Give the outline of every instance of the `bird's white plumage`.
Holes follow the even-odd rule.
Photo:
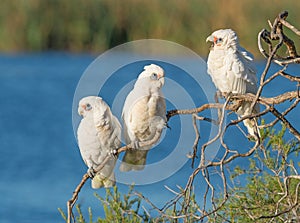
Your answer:
[[[111,151],[120,147],[121,143],[120,139],[121,137],[121,126],[117,118],[112,113],[108,105],[100,97],[90,96],[80,100],[78,108],[78,113],[83,117],[79,125],[77,132],[78,143],[81,155],[86,165],[88,166],[89,170],[95,170],[104,160],[106,156],[110,156]],[[92,180],[92,187],[96,189],[102,187],[112,187],[115,183],[115,178],[113,170],[115,166],[116,160],[114,157],[110,157],[104,167],[98,172],[96,172],[94,177]]]
[[[230,29],[222,29],[214,32],[208,37],[206,41],[211,41],[213,44],[209,53],[207,63],[208,68],[207,71],[218,90],[225,93],[235,93],[239,94],[252,93],[257,93],[257,82],[256,71],[252,55],[239,45],[238,37],[234,31]],[[242,117],[251,114],[250,107],[252,103],[244,102],[236,113]],[[243,122],[247,128],[250,135],[255,135],[254,132],[255,125],[252,121],[247,119]],[[254,113],[259,111],[259,107],[257,104],[254,109]]]
[[[160,67],[154,64],[152,64],[144,67],[144,71],[139,75],[133,89],[126,98],[123,108],[122,116],[124,124],[124,136],[126,144],[151,140],[154,136],[157,130],[161,130],[164,126],[166,121],[166,107],[164,98],[160,88],[164,85],[164,70]],[[123,161],[121,164],[120,169],[122,171],[139,170],[143,169],[146,161],[147,152],[153,145],[145,147],[139,147],[132,151],[127,151],[124,156]]]

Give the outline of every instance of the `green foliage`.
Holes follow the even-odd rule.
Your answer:
[[[239,35],[242,44],[257,55],[256,38],[258,31],[267,26],[266,19],[272,19],[283,10],[288,10],[292,16],[288,20],[294,23],[300,20],[298,11],[300,4],[298,0],[283,1],[275,0],[270,4],[261,4],[261,0],[246,0],[242,1],[230,0],[191,0],[187,1],[159,0],[146,1],[132,0],[88,0],[84,1],[78,0],[2,0],[0,10],[0,51],[21,51],[28,50],[32,51],[49,50],[90,51],[97,52],[102,51],[124,42],[140,39],[153,38],[164,39],[177,42],[191,48],[202,55],[207,55],[208,46],[205,42],[206,37],[214,30],[227,27],[235,29]]]
[[[274,222],[284,222],[293,218],[295,214],[300,215],[300,210],[298,206],[291,208],[296,201],[300,198],[300,194],[298,193],[299,179],[287,179],[287,176],[296,175],[295,168],[292,159],[296,158],[300,149],[298,141],[285,142],[284,136],[286,133],[286,127],[282,125],[282,129],[276,133],[274,129],[266,129],[262,135],[266,140],[266,148],[263,147],[255,153],[254,158],[250,160],[250,164],[248,168],[243,170],[239,167],[236,167],[231,177],[234,178],[246,175],[247,179],[246,185],[237,185],[230,191],[229,198],[225,204],[217,214],[217,218],[212,220],[219,222],[224,222],[224,219],[231,222],[266,222],[266,219],[273,219]],[[277,216],[278,212],[283,214]],[[223,200],[219,198],[219,203]]]
[[[131,186],[128,193],[123,195],[119,192],[116,186],[115,186],[112,191],[109,189],[106,190],[106,196],[107,197],[103,198],[97,194],[94,194],[100,201],[105,213],[105,218],[99,218],[97,222],[101,223],[116,222],[143,222],[141,221],[148,222],[148,215],[144,212],[141,214],[139,213],[141,208],[141,198],[132,195],[133,190],[133,186]]]
[[[106,189],[106,194],[105,198],[101,197],[99,194],[95,193],[95,197],[100,201],[100,204],[103,208],[105,215],[104,217],[97,217],[96,223],[103,223],[120,222],[124,223],[141,222],[151,222],[146,212],[141,210],[141,203],[142,199],[138,197],[133,194],[133,186],[130,186],[128,193],[123,195],[119,192],[116,186],[111,189]],[[76,205],[77,214],[76,217],[76,223],[93,223],[93,213],[91,207],[88,208],[89,218],[87,222],[85,219],[80,205]],[[59,207],[59,211],[63,219],[67,222],[67,218],[65,213]]]
[[[276,131],[270,128],[264,129],[262,133],[263,143],[253,156],[249,158],[249,164],[247,168],[235,167],[229,176],[233,185],[229,191],[226,202],[223,204],[224,198],[224,194],[220,194],[219,197],[214,199],[214,207],[222,205],[213,212],[203,220],[210,222],[264,222],[272,220],[272,222],[286,222],[296,217],[300,216],[300,209],[298,203],[300,196],[299,192],[300,182],[297,173],[299,166],[295,166],[293,160],[298,157],[298,153],[300,150],[300,142],[294,140],[286,141],[287,128],[283,125],[281,131]],[[122,222],[178,222],[176,218],[184,216],[184,222],[190,223],[199,221],[196,216],[201,217],[205,212],[199,213],[200,207],[204,205],[196,199],[197,192],[193,191],[184,192],[182,187],[179,193],[186,194],[177,200],[169,203],[163,210],[153,209],[156,213],[155,217],[150,215],[153,214],[141,206],[145,203],[150,202],[144,196],[133,191],[133,186],[130,187],[128,193],[123,194],[119,192],[116,186],[114,188],[106,189],[106,196],[102,198],[99,194],[95,193],[95,197],[99,200],[99,205],[104,209],[104,216],[98,216],[96,221],[92,220],[97,213],[93,212],[91,208],[88,209],[88,222],[83,215],[80,205],[76,205],[76,222],[81,223],[91,223],[95,222],[99,223]],[[59,211],[66,222],[66,216],[60,208]],[[240,177],[247,180],[239,180]],[[206,213],[210,213],[208,209]]]
[[[60,208],[58,208],[58,210],[62,217],[65,222],[67,222],[67,217],[63,210]]]

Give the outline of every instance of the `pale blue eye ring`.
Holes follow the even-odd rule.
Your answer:
[[[157,80],[157,74],[156,73],[152,73],[151,76],[152,81],[153,80]]]
[[[86,105],[86,109],[87,111],[92,109],[92,107],[89,103],[87,104]]]

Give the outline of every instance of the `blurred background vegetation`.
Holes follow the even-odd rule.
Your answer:
[[[59,50],[63,51],[100,53],[109,48],[128,41],[149,38],[155,38],[173,41],[191,48],[200,55],[206,55],[209,47],[205,40],[208,35],[213,31],[220,28],[231,28],[237,31],[242,45],[253,52],[253,54],[258,55],[257,44],[257,33],[263,28],[268,28],[267,19],[273,20],[278,13],[284,10],[288,10],[290,15],[287,20],[297,27],[300,16],[300,0],[245,0],[241,1],[235,0],[191,0],[187,1],[175,0],[153,0],[149,1],[141,0],[35,0],[2,0],[0,10],[0,52],[13,52]]]

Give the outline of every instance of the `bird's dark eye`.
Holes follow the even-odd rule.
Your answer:
[[[89,103],[87,104],[86,105],[86,109],[87,111],[92,109],[92,107]]]
[[[218,38],[217,41],[217,43],[219,43],[223,41],[223,39],[222,38]]]
[[[157,74],[156,73],[152,73],[151,76],[152,81],[153,80],[157,80]]]

